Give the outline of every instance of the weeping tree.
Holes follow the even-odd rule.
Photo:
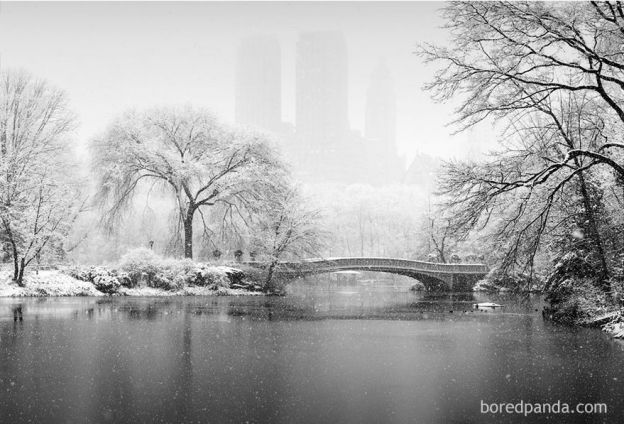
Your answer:
[[[276,153],[263,136],[227,127],[206,111],[189,107],[152,109],[142,112],[128,112],[113,122],[103,136],[94,141],[95,167],[99,183],[96,197],[103,212],[103,224],[112,230],[129,208],[140,187],[147,186],[163,190],[175,204],[179,223],[183,230],[184,257],[193,258],[194,221],[199,220],[205,227],[204,209],[219,205],[230,215],[245,216],[262,209],[264,202],[279,190],[285,179],[285,170]]]
[[[624,16],[620,3],[456,2],[444,7],[443,14],[451,37],[449,46],[423,45],[418,52],[426,61],[440,66],[428,87],[435,99],[442,101],[454,99],[459,102],[454,123],[460,131],[488,120],[501,122],[504,129],[499,146],[483,163],[454,162],[446,164],[440,189],[449,199],[447,206],[454,209],[456,230],[464,235],[476,228],[494,225],[493,238],[505,252],[503,264],[512,267],[520,262],[532,269],[536,253],[543,244],[543,235],[556,234],[568,217],[574,217],[590,243],[606,288],[610,270],[601,229],[600,199],[596,175],[617,185],[624,181],[624,147],[620,135],[624,126],[624,53],[621,48],[624,41]]]
[[[43,80],[39,80],[24,72],[6,71],[0,74],[0,236],[13,261],[13,279],[18,285],[23,285],[24,270],[35,260],[45,253],[48,248],[61,246],[80,210],[81,205],[79,188],[69,173],[72,168],[68,140],[74,125],[74,116],[68,109],[66,95]]]

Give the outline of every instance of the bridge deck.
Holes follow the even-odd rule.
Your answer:
[[[364,257],[340,257],[336,258],[324,258],[306,259],[299,262],[279,262],[282,267],[300,271],[309,271],[334,270],[354,268],[363,269],[387,269],[419,271],[440,274],[476,274],[483,275],[489,272],[487,265],[481,264],[444,264],[402,259]]]

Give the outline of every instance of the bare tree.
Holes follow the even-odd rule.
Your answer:
[[[430,62],[437,62],[441,65],[432,82],[427,86],[439,101],[461,96],[461,104],[457,111],[456,123],[462,128],[469,127],[489,117],[518,120],[535,113],[549,120],[558,127],[563,127],[559,96],[579,93],[598,107],[605,120],[624,122],[624,111],[621,106],[624,93],[624,52],[620,49],[624,36],[624,18],[619,15],[620,6],[609,3],[581,3],[561,2],[557,3],[523,2],[455,2],[443,10],[451,37],[451,48],[428,45],[420,47],[419,54]],[[580,156],[612,167],[615,172],[624,175],[624,168],[612,157],[614,152],[624,147],[621,142],[612,140],[595,146],[587,145],[570,147],[559,164],[559,169]]]
[[[318,254],[322,246],[323,234],[319,226],[320,215],[318,210],[309,209],[296,189],[292,188],[287,188],[272,199],[271,207],[257,217],[251,244],[253,249],[269,260],[265,285],[265,289],[270,290],[275,268],[283,257],[300,258],[306,255],[313,256]]]
[[[598,167],[605,167],[617,178],[623,178],[622,154],[624,147],[619,137],[624,126],[624,113],[621,108],[624,92],[624,52],[620,49],[624,39],[624,19],[619,4],[601,3],[488,2],[484,3],[454,3],[443,10],[451,37],[451,47],[423,46],[419,52],[427,61],[439,63],[441,67],[428,87],[439,101],[457,97],[461,101],[455,122],[460,130],[487,119],[504,120],[509,124],[500,146],[487,163],[449,163],[446,167],[441,190],[452,199],[447,205],[454,208],[460,229],[468,231],[479,225],[487,225],[504,211],[509,219],[499,222],[499,230],[495,235],[507,250],[506,263],[513,264],[521,256],[528,257],[528,266],[532,267],[534,255],[540,247],[541,236],[558,228],[558,219],[565,215],[563,207],[573,191],[580,194],[579,206],[584,210],[584,225],[598,257],[603,281],[607,280],[609,270],[595,210],[597,201],[587,180]]]
[[[453,242],[454,242],[452,225],[450,219],[441,219],[445,224],[440,224],[439,220],[429,217],[429,236],[436,254],[438,260],[443,263],[447,263],[450,258],[449,251]]]
[[[24,271],[33,259],[40,257],[45,248],[53,244],[60,244],[67,234],[78,213],[79,207],[78,188],[69,175],[67,138],[74,125],[74,116],[68,109],[65,93],[50,86],[47,82],[36,79],[24,72],[7,71],[0,74],[0,215],[4,240],[10,247],[14,266],[13,281],[23,286]]]
[[[142,183],[156,185],[171,193],[176,203],[179,218],[183,231],[185,257],[193,258],[193,225],[197,214],[203,216],[202,209],[219,204],[225,206],[230,213],[242,214],[246,211],[258,209],[260,203],[278,189],[283,182],[284,167],[263,136],[231,129],[221,124],[208,112],[187,107],[178,109],[154,109],[141,113],[129,112],[112,124],[104,136],[95,142],[96,167],[100,182],[97,196],[103,208],[107,226],[112,227],[127,209],[138,188]]]

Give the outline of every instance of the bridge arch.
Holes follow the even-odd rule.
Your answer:
[[[423,283],[427,290],[436,291],[447,290],[452,288],[450,279],[445,279],[442,277],[433,276],[423,273],[377,268],[373,269],[358,267],[353,267],[351,268],[343,268],[339,270],[321,270],[312,272],[298,273],[282,273],[280,274],[294,278],[301,277],[305,277],[311,275],[329,274],[330,273],[345,271],[356,271],[380,273],[398,275],[408,277],[420,282]]]
[[[487,266],[482,264],[443,264],[392,258],[358,257],[342,258],[309,259],[298,262],[281,262],[276,269],[276,273],[284,277],[296,277],[340,271],[363,271],[382,272],[408,276],[421,282],[430,290],[442,290],[469,291],[477,281],[485,276],[489,270]]]

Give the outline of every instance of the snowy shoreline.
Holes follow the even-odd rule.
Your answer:
[[[258,285],[252,282],[246,284],[249,289],[227,281],[229,273],[224,272],[226,267],[215,267],[216,271],[211,276],[217,276],[216,272],[221,271],[218,276],[222,277],[220,283],[203,286],[185,284],[174,289],[168,289],[156,287],[151,287],[142,283],[133,287],[116,286],[112,292],[109,285],[105,286],[107,290],[98,290],[102,285],[97,282],[83,280],[70,275],[71,271],[67,270],[48,270],[26,275],[24,288],[14,283],[8,274],[0,276],[0,297],[81,297],[118,296],[141,297],[201,296],[251,296],[266,295],[266,293],[257,289]],[[239,276],[242,271],[232,268]]]

